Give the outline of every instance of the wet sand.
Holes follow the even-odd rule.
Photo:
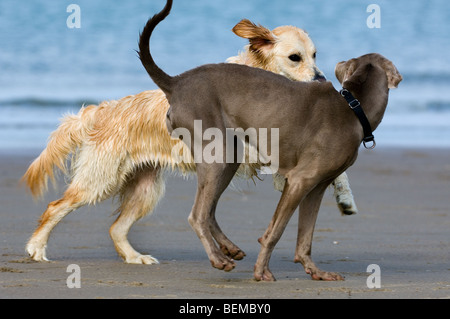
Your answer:
[[[118,258],[107,231],[116,218],[112,213],[118,204],[110,200],[93,207],[85,207],[69,215],[56,227],[49,241],[47,257],[53,261],[46,263],[35,263],[26,256],[24,247],[47,203],[58,198],[63,186],[57,191],[51,190],[43,201],[35,202],[24,188],[18,187],[17,183],[31,161],[38,153],[0,155],[0,298],[123,298],[214,299],[247,298],[258,299],[345,298],[366,299],[395,298],[450,298],[450,150],[417,149],[413,150],[384,149],[380,147],[373,151],[361,150],[357,163],[347,171],[360,213],[354,216],[341,216],[334,202],[331,189],[326,193],[319,215],[313,243],[313,259],[322,269],[341,273],[346,279],[341,282],[313,282],[299,264],[293,263],[297,223],[297,213],[293,217],[272,256],[270,266],[277,280],[274,284],[253,281],[253,268],[259,249],[257,239],[262,235],[270,220],[280,195],[273,190],[271,177],[267,176],[255,186],[252,182],[238,182],[235,187],[227,190],[218,206],[218,220],[224,232],[248,254],[232,272],[226,273],[212,268],[200,242],[186,221],[194,199],[196,181],[173,177],[168,179],[165,197],[152,215],[140,221],[131,229],[130,240],[136,249],[159,259],[160,265],[126,265]],[[381,272],[381,288],[369,289],[367,267],[372,264],[379,265]],[[71,273],[66,270],[71,263],[80,266],[81,288],[68,289],[67,280]]]

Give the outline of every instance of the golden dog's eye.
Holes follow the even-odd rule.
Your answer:
[[[313,59],[316,59],[317,53],[318,52],[314,52],[313,57]]]
[[[294,55],[290,55],[289,58],[291,61],[296,62],[300,62],[302,60],[301,56],[297,54],[292,54]]]

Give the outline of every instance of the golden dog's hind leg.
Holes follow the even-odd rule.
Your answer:
[[[123,258],[126,263],[133,264],[159,264],[158,260],[149,255],[143,255],[138,252],[132,247],[127,238],[128,233],[133,224],[138,220],[145,216],[154,209],[162,196],[164,195],[165,185],[161,170],[158,168],[148,166],[137,169],[133,176],[127,182],[121,190],[121,205],[119,208],[120,215],[110,229],[110,235],[113,241],[118,254]]]
[[[49,204],[46,210],[41,217],[37,228],[28,242],[26,246],[26,250],[32,259],[36,261],[48,261],[46,254],[46,248],[49,236],[54,227],[69,213],[86,204],[82,199],[81,193],[72,187],[71,186],[64,194],[62,198]]]

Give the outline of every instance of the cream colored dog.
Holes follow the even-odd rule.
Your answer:
[[[165,186],[163,174],[164,170],[175,170],[185,174],[195,172],[195,166],[189,156],[181,163],[174,160],[172,151],[183,143],[170,137],[166,125],[166,115],[169,105],[162,90],[154,90],[123,98],[117,101],[110,101],[82,108],[78,114],[66,116],[58,128],[52,135],[46,148],[30,166],[23,178],[36,198],[42,196],[47,189],[48,178],[55,182],[54,171],[56,167],[71,177],[71,181],[62,198],[49,204],[26,247],[28,253],[35,261],[46,261],[46,245],[52,229],[69,213],[82,206],[99,202],[119,194],[120,199],[119,216],[110,229],[110,234],[118,253],[126,263],[141,264],[151,264],[159,262],[150,255],[143,255],[133,249],[127,238],[130,227],[138,220],[152,211],[164,193]],[[285,26],[270,30],[243,19],[232,29],[238,36],[249,39],[249,45],[238,56],[230,58],[228,62],[257,67],[283,75],[294,81],[324,80],[323,74],[315,65],[316,48],[306,32],[296,27]],[[334,182],[336,199],[342,213],[352,214],[357,212],[349,186],[347,177],[344,173]],[[222,251],[235,259],[241,259],[246,255],[225,236],[212,215],[211,223]],[[259,167],[242,164],[237,174],[247,178],[257,176]],[[282,190],[286,179],[282,176],[274,175],[275,188]],[[70,169],[65,164],[72,153]]]

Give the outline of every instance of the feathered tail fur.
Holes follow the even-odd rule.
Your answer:
[[[48,190],[48,178],[55,182],[55,169],[59,168],[63,173],[67,174],[67,168],[66,163],[69,154],[73,154],[82,143],[94,119],[95,112],[97,107],[93,105],[81,109],[77,115],[69,115],[64,118],[57,130],[52,133],[46,148],[42,152],[39,157],[34,160],[22,178],[22,181],[26,183],[30,189],[33,197],[37,198],[42,196]]]

